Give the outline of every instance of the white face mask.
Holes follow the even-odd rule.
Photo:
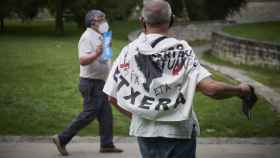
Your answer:
[[[98,29],[100,33],[104,33],[108,31],[109,30],[109,26],[107,22],[103,22],[103,23],[99,25]]]

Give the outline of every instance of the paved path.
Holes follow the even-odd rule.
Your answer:
[[[278,158],[280,154],[280,138],[198,138],[197,158]],[[50,141],[50,137],[12,136],[0,136],[0,158],[56,158],[61,157],[56,148],[54,144]],[[132,137],[115,137],[115,141],[117,146],[125,150],[120,154],[103,154],[99,153],[99,137],[74,137],[73,141],[67,147],[70,154],[68,157],[71,158],[141,158],[136,140],[136,138]]]
[[[198,144],[197,151],[197,158],[279,158],[280,152],[280,144],[268,145],[270,144]],[[50,143],[33,143],[24,142],[20,143],[0,143],[0,157],[3,158],[53,158],[62,157],[58,153],[54,145]],[[70,153],[69,158],[140,158],[138,146],[135,141],[134,143],[118,143],[117,146],[125,150],[122,154],[100,154],[98,151],[99,147],[99,143],[73,143],[69,144],[68,149]]]
[[[212,69],[221,73],[240,82],[245,82],[254,86],[257,94],[264,97],[272,106],[275,111],[279,113],[280,113],[280,94],[275,91],[269,87],[264,85],[261,83],[256,81],[248,76],[245,71],[244,71],[230,67],[225,66],[217,65],[201,60],[201,64]],[[201,57],[202,53],[210,49],[210,45],[207,45],[199,47],[194,47],[194,50],[196,54],[200,57]]]

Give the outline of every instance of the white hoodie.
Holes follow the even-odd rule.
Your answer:
[[[153,49],[150,43],[162,35],[151,34],[147,35],[141,34],[137,39],[125,47],[119,55],[114,64],[110,72],[103,90],[108,95],[116,98],[119,106],[130,112],[134,115],[150,120],[157,121],[179,121],[188,120],[192,113],[192,105],[195,92],[196,86],[201,80],[211,75],[207,70],[200,65],[192,49],[186,41],[181,41],[174,38],[168,38],[161,40]],[[156,38],[148,38],[155,35]]]

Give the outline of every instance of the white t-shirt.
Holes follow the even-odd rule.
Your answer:
[[[120,106],[133,114],[130,130],[131,135],[143,137],[154,137],[189,138],[190,136],[193,124],[197,124],[197,128],[199,128],[195,114],[193,111],[193,98],[195,93],[196,85],[202,80],[212,75],[207,70],[200,65],[190,46],[184,41],[180,41],[174,38],[168,38],[161,41],[153,49],[151,43],[163,35],[155,34],[141,34],[137,39],[124,48],[116,60],[110,72],[103,90],[107,94],[116,98]]]
[[[90,64],[88,65],[80,65],[80,77],[93,79],[97,79],[106,80],[107,76],[109,72],[110,66],[108,63],[108,61],[103,60],[101,56],[100,55],[97,59]],[[91,28],[87,28],[85,32],[82,35],[79,41],[78,47],[79,57],[79,58],[86,54],[93,53],[96,51],[97,46],[101,44],[102,39],[102,35],[98,33],[92,29]]]

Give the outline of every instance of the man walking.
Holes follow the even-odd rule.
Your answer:
[[[109,61],[103,60],[101,56],[102,52],[102,33],[108,31],[109,27],[106,21],[105,15],[102,11],[96,10],[92,10],[87,13],[85,18],[85,22],[87,29],[82,35],[79,42],[78,46],[80,66],[80,78],[79,89],[82,95],[83,99],[83,111],[70,123],[68,127],[63,130],[60,134],[53,137],[53,141],[56,145],[59,152],[63,155],[69,155],[65,147],[78,132],[82,129],[88,125],[96,118],[98,119],[99,125],[101,145],[100,146],[100,152],[105,153],[111,152],[115,153],[122,152],[122,150],[115,147],[113,143],[112,126],[112,110],[110,105],[106,94],[102,92],[103,87],[110,68]]]
[[[205,95],[217,99],[222,99],[236,96],[242,98],[247,98],[251,93],[250,86],[246,84],[232,85],[213,80],[210,73],[200,64],[192,49],[186,41],[168,37],[168,31],[172,23],[172,14],[170,6],[167,1],[159,0],[152,0],[145,3],[143,9],[140,21],[145,31],[134,41],[124,47],[114,64],[110,72],[103,91],[111,97],[111,100],[121,112],[131,117],[130,134],[137,137],[141,153],[143,158],[194,158],[196,150],[196,137],[199,133],[199,126],[193,107],[193,100],[196,90],[200,91]]]

